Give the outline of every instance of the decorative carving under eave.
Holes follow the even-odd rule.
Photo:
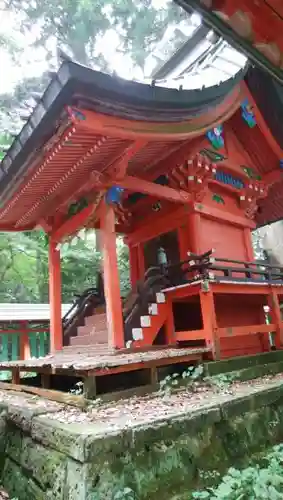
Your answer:
[[[246,185],[244,189],[241,190],[239,199],[241,208],[243,208],[247,217],[251,219],[255,217],[258,207],[258,201],[266,197],[268,193],[268,186],[262,182],[257,180],[250,180],[250,182]]]
[[[132,219],[132,214],[129,210],[125,209],[121,203],[114,205],[114,209],[117,223],[128,227],[129,226],[131,225]]]
[[[209,161],[208,159],[201,155],[198,155],[184,164],[174,168],[169,175],[169,181],[171,186],[178,189],[181,189],[188,192],[192,195],[192,201],[201,202],[206,194],[208,188],[208,184],[214,177],[216,172],[217,166]]]

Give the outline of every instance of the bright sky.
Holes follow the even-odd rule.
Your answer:
[[[25,77],[40,75],[45,70],[47,66],[44,49],[36,49],[30,47],[35,38],[36,34],[36,30],[32,33],[27,33],[25,37],[13,28],[18,25],[19,20],[15,14],[10,14],[1,12],[1,34],[11,37],[20,47],[24,47],[24,51],[20,57],[20,61],[13,61],[10,54],[8,54],[4,49],[0,50],[0,63],[1,67],[0,80],[0,93],[9,92],[16,84],[19,81]]]
[[[21,81],[24,77],[37,76],[41,74],[50,66],[46,60],[46,52],[44,48],[36,49],[31,45],[39,34],[39,28],[35,27],[31,32],[23,35],[18,32],[19,19],[15,13],[4,13],[0,11],[1,19],[0,35],[3,34],[13,38],[20,47],[24,47],[24,51],[20,56],[20,60],[13,60],[10,55],[5,50],[0,49],[0,66],[2,70],[0,74],[0,94],[11,91],[18,81]],[[119,35],[114,30],[110,29],[105,34],[97,43],[97,50],[103,52],[104,58],[108,61],[115,72],[120,76],[127,79],[144,80],[144,75],[142,70],[134,65],[129,54],[123,54],[115,49],[120,45]],[[182,82],[185,88],[198,88],[204,85],[209,86],[227,78],[227,74],[221,69],[209,68],[198,75],[186,77],[186,82]],[[161,44],[162,46],[159,52],[164,53],[169,52],[167,50],[176,38],[176,32],[172,32],[171,39],[165,40]],[[146,76],[149,76],[153,68],[152,64],[156,64],[156,60],[150,56],[145,60]],[[171,0],[152,0],[154,7],[158,9],[167,6]],[[192,30],[192,25],[184,21],[183,32],[186,36],[190,35],[189,31]],[[194,19],[193,24],[199,25],[201,21],[198,15],[194,14]],[[55,52],[55,42],[51,40],[48,48]],[[234,53],[232,60],[237,60],[237,55],[240,60],[243,56]],[[174,82],[168,82],[168,86],[179,86]],[[231,68],[231,73],[236,72],[238,68]],[[170,25],[167,30],[174,29]],[[229,64],[226,61],[225,68]],[[182,26],[178,25],[178,30]],[[243,63],[239,60],[240,65]],[[165,34],[161,33],[161,37]]]

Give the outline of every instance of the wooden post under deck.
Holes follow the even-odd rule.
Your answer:
[[[50,351],[53,352],[57,350],[61,350],[63,346],[63,339],[62,320],[61,313],[62,315],[61,292],[61,273],[60,250],[56,248],[58,244],[50,239],[49,244],[49,291],[50,313]]]
[[[113,207],[104,201],[102,207],[100,227],[102,231],[103,269],[104,285],[104,291],[106,302],[106,307],[108,334],[108,345],[118,348],[124,347],[124,328],[122,310],[122,306],[119,275],[116,248],[115,215]]]

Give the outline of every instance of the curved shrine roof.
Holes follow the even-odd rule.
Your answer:
[[[195,141],[213,127],[228,120],[239,108],[243,99],[241,82],[245,75],[246,69],[220,85],[199,90],[170,89],[127,81],[86,68],[72,62],[65,62],[57,73],[0,165],[0,231],[33,229],[44,218],[55,215],[79,196],[90,190],[99,192],[99,175],[113,173],[122,157],[126,157],[128,164],[127,174],[154,180],[162,171],[162,163],[167,161],[184,162],[196,147]],[[266,92],[262,90],[264,96],[253,87],[260,77],[249,70],[246,79],[255,100],[261,106],[266,108]],[[273,209],[268,206],[270,198],[262,204],[261,221],[265,222],[283,217],[283,205]],[[268,106],[262,113],[281,148],[280,124],[271,123]],[[274,106],[279,105],[274,96]]]

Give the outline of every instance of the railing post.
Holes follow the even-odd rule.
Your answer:
[[[170,346],[176,344],[175,333],[175,328],[173,310],[173,304],[172,300],[168,298],[168,295],[166,298],[167,316],[164,327],[165,327],[165,331],[166,345]]]
[[[50,312],[50,351],[53,352],[57,350],[61,350],[63,346],[62,314],[61,293],[61,274],[60,251],[57,247],[57,243],[50,239],[49,242],[49,290]]]

